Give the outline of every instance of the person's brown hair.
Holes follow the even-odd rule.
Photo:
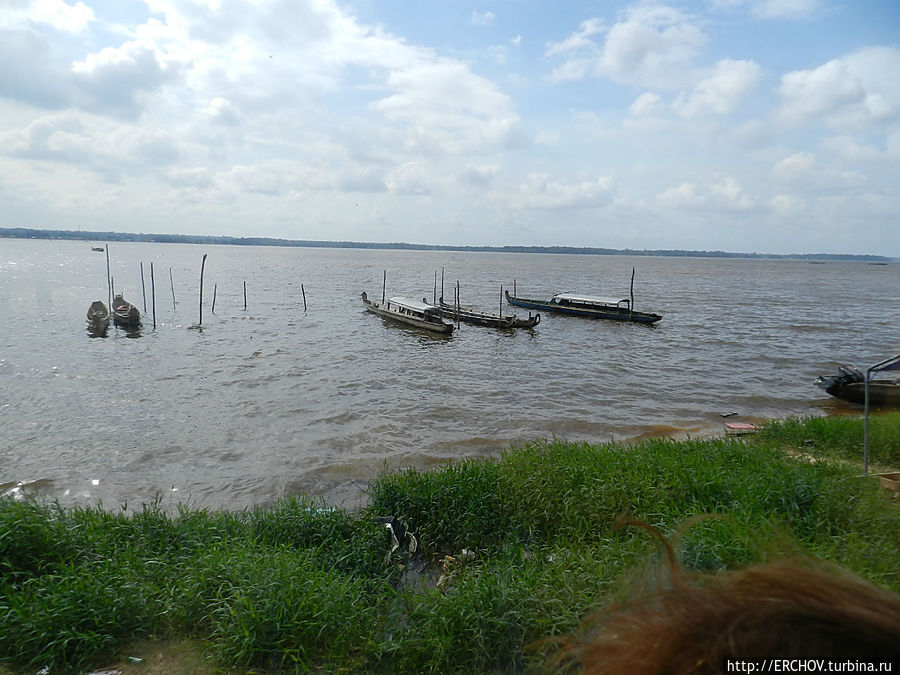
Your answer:
[[[727,672],[726,660],[755,660],[760,671],[763,660],[809,660],[868,662],[900,663],[900,596],[864,581],[834,566],[809,558],[788,558],[718,575],[689,574],[675,566],[671,546],[665,542],[669,554],[671,583],[655,592],[612,605],[582,627],[579,638],[571,637],[554,664],[560,669],[588,673],[649,675]]]

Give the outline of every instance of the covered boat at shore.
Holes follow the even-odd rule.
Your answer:
[[[447,303],[441,298],[437,306],[443,317],[452,321],[457,320],[471,324],[499,328],[532,328],[540,323],[540,313],[532,315],[530,311],[527,319],[517,317],[515,314],[504,316],[461,306],[458,307]]]
[[[836,375],[819,375],[814,382],[831,396],[850,403],[865,405],[868,396],[868,404],[873,407],[900,407],[900,378],[884,377],[873,379],[872,373],[900,369],[900,355],[867,369],[867,374],[850,365],[839,366]]]
[[[652,324],[660,320],[662,316],[658,314],[634,311],[630,299],[621,299],[600,297],[567,293],[558,294],[547,300],[540,300],[517,297],[506,291],[505,296],[508,303],[517,306],[544,311],[588,318],[617,320],[621,321]]]
[[[366,292],[362,292],[361,297],[366,309],[384,318],[427,330],[448,335],[454,330],[453,324],[444,322],[441,316],[441,310],[433,305],[410,298],[399,296],[391,297],[385,302],[379,303],[368,299]]]

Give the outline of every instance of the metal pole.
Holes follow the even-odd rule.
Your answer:
[[[864,476],[868,476],[869,451],[868,450],[869,422],[869,382],[871,375],[871,367],[866,372],[864,387]]]

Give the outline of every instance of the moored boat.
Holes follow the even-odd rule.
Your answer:
[[[662,318],[660,314],[634,311],[629,299],[605,298],[601,297],[564,293],[555,295],[547,301],[517,297],[506,291],[505,296],[508,303],[517,306],[580,317],[617,320],[621,321],[653,324]]]
[[[540,313],[533,315],[529,312],[528,319],[518,318],[515,314],[504,316],[481,311],[466,307],[457,307],[444,302],[441,298],[437,307],[443,317],[452,321],[457,320],[476,325],[486,326],[498,328],[532,328],[540,323]]]
[[[110,312],[106,305],[101,301],[94,301],[88,309],[86,318],[89,332],[93,335],[98,336],[103,336],[107,331],[110,319]]]
[[[858,369],[850,365],[838,366],[838,373],[834,375],[817,376],[815,383],[831,396],[850,403],[864,405],[866,401],[866,389],[868,385],[868,394],[869,404],[874,407],[900,407],[900,379],[894,378],[888,378],[870,379],[866,385],[866,375]]]
[[[102,247],[92,247],[92,251],[99,252],[104,252],[106,248]]]
[[[116,325],[128,327],[137,327],[141,325],[141,315],[139,309],[125,299],[122,294],[117,294],[114,299],[112,304],[113,320]]]
[[[410,298],[399,296],[389,298],[387,302],[379,303],[368,299],[367,295],[364,291],[361,295],[365,308],[369,311],[385,318],[416,327],[443,334],[450,334],[455,329],[452,324],[444,322],[441,317],[441,311],[433,305]]]

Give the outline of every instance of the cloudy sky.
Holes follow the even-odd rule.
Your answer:
[[[0,0],[0,226],[467,245],[561,245],[648,249],[670,248],[774,253],[813,252],[900,254],[900,2],[893,0],[715,0],[652,2],[505,0]]]

